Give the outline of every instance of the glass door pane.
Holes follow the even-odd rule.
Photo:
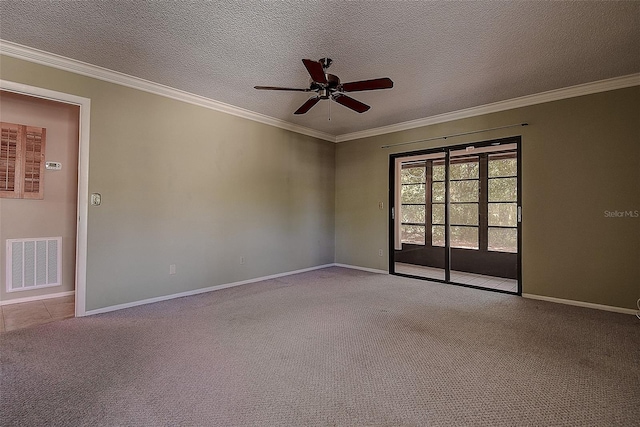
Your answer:
[[[516,144],[494,145],[485,144],[471,148],[460,149],[450,152],[450,195],[449,202],[450,242],[450,282],[483,288],[512,292],[517,292],[518,250],[518,172]]]
[[[503,149],[487,153],[487,258],[492,269],[491,273],[494,278],[489,284],[496,289],[516,293],[518,289],[518,209],[519,202],[518,191],[518,164],[517,147],[499,147]],[[495,284],[495,280],[501,281]]]
[[[450,190],[449,203],[450,266],[450,281],[456,283],[467,282],[467,277],[463,274],[468,270],[464,264],[468,258],[478,252],[480,245],[480,199],[479,194],[481,185],[480,180],[480,164],[478,155],[469,155],[464,151],[452,151],[449,157],[449,186]]]
[[[445,280],[444,215],[445,198],[444,175],[444,153],[433,153],[433,154],[400,159],[396,163],[396,178],[400,184],[396,188],[396,217],[398,222],[400,239],[396,243],[394,254],[394,272],[428,279]]]
[[[511,152],[496,154],[490,154],[488,158],[488,251],[517,253],[517,177],[518,173],[516,152]]]

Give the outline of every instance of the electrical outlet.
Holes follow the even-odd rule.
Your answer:
[[[243,265],[244,265],[246,261],[244,256],[241,256],[240,259],[240,264]]]
[[[380,210],[383,210],[384,208],[384,203],[381,201],[380,201],[378,206]]]
[[[383,257],[383,249],[379,249],[378,254],[380,257]]]
[[[175,264],[171,264],[170,266],[169,264],[169,274],[171,275],[175,275],[176,273],[176,266]]]

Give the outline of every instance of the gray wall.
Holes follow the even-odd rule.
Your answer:
[[[389,154],[485,140],[522,134],[523,230],[522,268],[524,293],[635,309],[640,293],[640,218],[607,218],[604,211],[640,211],[640,87],[634,87],[537,105],[385,135],[346,142],[337,145],[336,204],[336,262],[384,270],[388,269],[388,209],[378,210],[379,201],[388,202]],[[434,141],[391,149],[380,149],[383,145],[496,127],[528,121],[530,126]],[[378,257],[378,248],[384,248],[384,257]]]
[[[38,200],[0,198],[0,272],[0,300],[4,301],[73,291],[75,287],[75,272],[77,184],[79,107],[40,99],[3,92],[0,96],[0,117],[2,121],[46,128],[46,145],[45,160],[62,162],[63,168],[59,171],[44,170],[44,199]],[[62,284],[58,286],[7,293],[5,269],[6,257],[6,239],[52,237],[62,236]]]
[[[91,127],[89,191],[102,193],[102,206],[89,208],[88,227],[87,310],[327,264],[334,261],[334,213],[335,148],[334,144],[233,116],[121,86],[7,57],[2,57],[1,79],[91,98]],[[169,275],[169,264],[176,264],[177,275]],[[245,265],[240,264],[240,257],[246,257]]]

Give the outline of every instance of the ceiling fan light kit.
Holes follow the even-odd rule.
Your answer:
[[[340,80],[336,75],[325,73],[333,61],[329,58],[323,58],[317,61],[307,59],[303,59],[302,61],[311,78],[309,88],[293,88],[270,86],[255,86],[254,89],[266,90],[316,92],[315,96],[307,100],[294,114],[299,115],[306,113],[321,100],[332,100],[350,109],[359,113],[363,113],[369,110],[370,106],[346,95],[345,92],[367,91],[371,90],[388,89],[393,88],[393,82],[389,77],[352,82],[341,84]]]

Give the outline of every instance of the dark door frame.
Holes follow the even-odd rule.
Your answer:
[[[428,278],[395,272],[395,194],[396,190],[395,173],[395,161],[399,158],[438,153],[445,153],[445,192],[448,200],[449,188],[449,153],[471,146],[478,148],[508,144],[516,144],[517,166],[517,246],[517,290],[516,294],[522,296],[522,223],[521,219],[522,199],[522,162],[521,147],[522,137],[520,135],[509,137],[477,142],[473,142],[400,153],[390,154],[389,161],[389,248],[389,274],[420,279],[502,293],[515,294],[511,292],[497,289],[491,289],[462,283],[452,282],[450,278],[450,256],[451,252],[448,219],[448,203],[445,204],[445,280]]]

